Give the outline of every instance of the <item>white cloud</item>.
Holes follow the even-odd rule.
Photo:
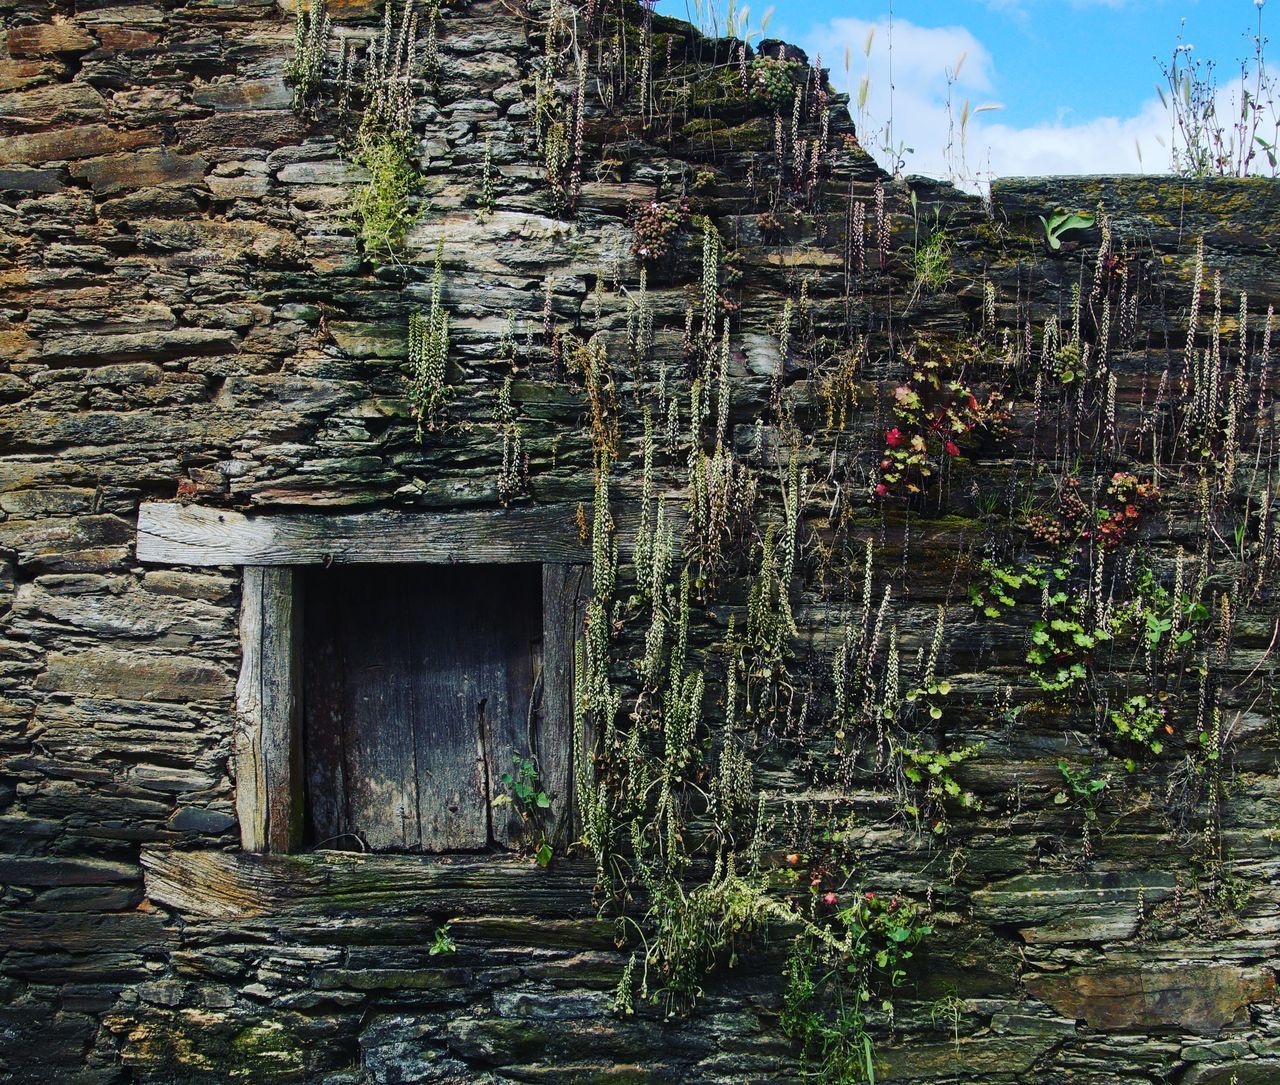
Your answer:
[[[803,43],[811,55],[821,53],[837,87],[850,91],[861,138],[883,164],[893,157],[883,150],[890,112],[890,86],[892,82],[893,145],[913,149],[904,155],[906,172],[942,177],[978,178],[1073,173],[1124,173],[1167,170],[1169,152],[1157,140],[1167,140],[1169,127],[1162,107],[1154,97],[1129,117],[1105,117],[1072,121],[1062,116],[1021,128],[1002,123],[998,111],[971,112],[962,141],[960,118],[966,100],[974,111],[993,102],[999,83],[990,51],[963,26],[923,27],[900,19],[893,22],[891,50],[889,22],[841,18],[812,29]],[[865,75],[869,89],[861,117],[857,107],[860,84]],[[863,50],[870,31],[874,30],[869,56]],[[850,58],[846,87],[844,71],[846,54]],[[948,112],[948,72],[951,106]]]
[[[1167,147],[1169,127],[1164,108],[1153,97],[1134,117],[1101,117],[1075,123],[1043,123],[1021,128],[978,120],[968,136],[969,165],[980,173],[996,176],[1028,176],[1062,174],[1161,172],[1167,169],[1169,154]]]

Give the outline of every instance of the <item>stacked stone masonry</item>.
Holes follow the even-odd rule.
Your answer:
[[[615,1013],[615,989],[631,949],[594,892],[594,864],[571,856],[545,870],[526,857],[398,858],[356,854],[255,857],[241,852],[233,760],[241,569],[139,562],[134,543],[143,502],[184,502],[254,514],[498,510],[504,439],[494,413],[505,376],[528,458],[528,485],[512,504],[592,509],[594,481],[591,410],[581,379],[558,360],[549,330],[610,343],[620,422],[612,492],[620,520],[640,493],[640,405],[653,402],[662,371],[686,398],[685,310],[699,298],[701,232],[686,224],[669,263],[650,267],[646,297],[655,330],[647,358],[625,353],[642,267],[633,248],[632,207],[683,192],[733,251],[729,429],[735,452],[760,468],[761,505],[776,501],[792,443],[807,474],[792,604],[807,658],[828,660],[848,607],[814,555],[840,533],[830,520],[840,483],[857,482],[843,530],[877,547],[878,588],[891,582],[904,659],[928,647],[938,605],[948,614],[941,664],[967,699],[951,742],[982,746],[955,774],[977,801],[934,834],[861,777],[835,798],[816,785],[796,744],[760,742],[755,773],[778,810],[810,801],[847,812],[861,879],[930,902],[934,928],[876,1041],[877,1081],[1244,1085],[1280,1082],[1280,794],[1274,701],[1227,697],[1220,805],[1169,812],[1180,755],[1131,775],[1112,760],[1112,798],[1090,819],[1063,794],[1059,758],[1104,757],[1097,735],[1044,711],[1001,717],[991,708],[1007,686],[1026,702],[1024,646],[975,614],[968,598],[993,512],[978,490],[1005,493],[1071,440],[1025,386],[1005,432],[947,464],[944,499],[911,507],[873,493],[898,362],[872,350],[857,375],[857,406],[833,427],[820,390],[835,353],[813,346],[900,331],[957,352],[989,313],[1016,332],[1071,318],[1071,284],[1090,292],[1097,226],[1051,252],[1038,217],[1057,208],[1106,211],[1116,251],[1144,270],[1144,302],[1128,347],[1112,358],[1112,427],[1131,436],[1160,410],[1160,375],[1175,368],[1163,402],[1175,400],[1200,247],[1207,270],[1202,342],[1221,271],[1228,337],[1241,293],[1257,330],[1279,297],[1280,190],[1275,182],[1115,178],[996,182],[989,203],[933,181],[887,178],[859,148],[841,95],[825,95],[820,180],[780,210],[763,199],[774,115],[737,106],[657,125],[591,97],[573,208],[558,208],[532,132],[546,5],[508,0],[446,3],[438,17],[436,75],[422,81],[413,119],[422,208],[396,261],[370,259],[347,210],[364,177],[328,117],[297,114],[285,73],[294,45],[293,0],[0,1],[0,790],[0,1078],[15,1082],[692,1082],[795,1082],[807,1068],[779,1027],[785,939],[765,938],[710,975],[693,1012],[672,1018],[638,998],[633,1015]],[[408,312],[429,305],[433,260],[442,241],[443,301],[452,319],[445,423],[416,439],[404,367]],[[1277,641],[1271,584],[1237,618],[1223,688],[1272,681]],[[1158,553],[1199,552],[1197,491],[1167,462],[1162,502],[1144,529]],[[930,292],[913,278],[922,225],[937,221],[950,235],[949,282]],[[658,19],[666,55],[732,58],[732,47]],[[367,41],[383,18],[370,0],[333,0],[336,34]],[[695,637],[708,651],[746,611],[746,590],[730,590]],[[655,467],[673,510],[684,502],[686,440]],[[792,354],[780,355],[778,329],[787,300],[803,306]],[[491,211],[478,207],[486,158],[497,194]],[[795,407],[790,430],[775,412],[777,381]],[[456,950],[432,953],[434,933],[447,921]],[[1207,882],[1203,835],[1222,861]],[[517,365],[503,346],[514,313]]]

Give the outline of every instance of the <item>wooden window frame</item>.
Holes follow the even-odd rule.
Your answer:
[[[545,506],[500,512],[339,514],[289,513],[254,515],[174,503],[145,503],[140,507],[137,556],[143,562],[203,566],[240,566],[243,570],[239,628],[242,659],[236,690],[235,802],[244,852],[285,854],[301,847],[304,810],[302,747],[302,566],[334,563],[533,564],[541,565],[543,645],[541,709],[543,724],[537,750],[540,772],[554,803],[548,813],[548,836],[557,851],[570,842],[573,829],[573,737],[575,643],[582,624],[590,578],[590,553],[576,526],[576,506]]]

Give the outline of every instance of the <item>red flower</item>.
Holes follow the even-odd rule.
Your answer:
[[[947,454],[954,457],[960,454],[960,449],[953,441],[949,440],[944,445]]]
[[[1124,515],[1130,519],[1136,519],[1139,515],[1139,509],[1134,505],[1131,504],[1126,506]]]
[[[828,906],[834,906],[837,902],[837,893],[829,891],[822,898],[824,903]]]
[[[873,891],[867,891],[865,894],[865,898],[867,901],[871,901],[875,899],[876,895]]]
[[[900,446],[903,441],[903,435],[899,428],[895,427],[890,429],[886,432],[885,439],[888,447],[895,448]]]
[[[876,485],[875,490],[876,495],[880,497],[886,496],[888,492],[888,486],[883,482]]]

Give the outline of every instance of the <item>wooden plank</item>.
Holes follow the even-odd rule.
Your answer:
[[[300,604],[295,594],[293,569],[285,567],[247,567],[243,576],[240,630],[242,661],[237,687],[237,718],[235,742],[236,806],[241,828],[242,847],[250,851],[287,851],[299,841],[301,817],[299,732],[301,707]]]
[[[491,642],[496,634],[489,613],[474,601],[489,570],[424,568],[414,570],[415,584],[410,621],[413,652],[405,666],[411,681],[413,706],[412,739],[416,763],[417,811],[424,851],[477,850],[488,847],[491,835],[483,747],[484,713],[496,709],[497,673]]]
[[[141,852],[147,898],[186,917],[241,920],[264,916],[282,917],[399,915],[478,916],[520,915],[590,917],[598,912],[592,898],[595,866],[565,862],[544,871],[526,857],[480,856],[426,857],[327,852],[292,855],[267,855],[211,850],[185,851],[150,845]]]
[[[556,855],[560,855],[575,837],[573,719],[574,714],[575,646],[581,631],[585,606],[590,590],[590,567],[582,564],[549,564],[543,566],[542,594],[543,638],[541,703],[534,740],[534,746],[544,786],[552,802],[548,815],[549,837]]]
[[[262,706],[261,750],[267,815],[266,850],[286,853],[298,843],[301,820],[300,735],[301,709],[301,609],[294,588],[295,573],[289,567],[275,567],[262,570],[261,702]]]
[[[414,663],[408,640],[409,625],[420,598],[412,575],[397,583],[398,573],[380,569],[354,568],[318,572],[311,585],[330,578],[338,600],[333,626],[328,632],[340,643],[345,665],[341,707],[348,831],[355,833],[373,850],[417,850],[421,845],[416,757],[413,735],[414,709],[410,669]]]
[[[589,560],[589,544],[580,538],[576,520],[576,505],[541,506],[507,510],[436,513],[377,512],[354,514],[282,513],[251,515],[190,505],[149,502],[139,507],[137,554],[141,562],[205,566],[356,563],[504,563]]]
[[[529,758],[534,754],[535,673],[542,653],[542,589],[540,567],[533,565],[520,565],[482,571],[465,603],[472,620],[486,629],[485,648],[477,654],[483,662],[472,671],[490,684],[476,688],[474,696],[485,704],[482,731],[492,842],[504,848],[538,842],[527,839],[528,829],[515,803],[495,801],[511,795],[511,789],[502,783],[502,775],[515,772],[514,757]]]
[[[235,802],[242,847],[251,853],[266,849],[266,784],[261,752],[262,705],[261,657],[264,568],[251,566],[243,570],[239,632],[241,649],[241,666],[236,689],[236,716],[234,740]]]
[[[590,541],[579,536],[576,503],[458,512],[374,512],[350,514],[277,512],[250,514],[171,502],[146,502],[140,505],[136,554],[141,562],[198,566],[373,563],[589,563]],[[634,501],[614,502],[620,551],[625,558],[632,553],[638,517]],[[677,534],[683,529],[684,517],[678,495],[672,495],[670,514]]]

